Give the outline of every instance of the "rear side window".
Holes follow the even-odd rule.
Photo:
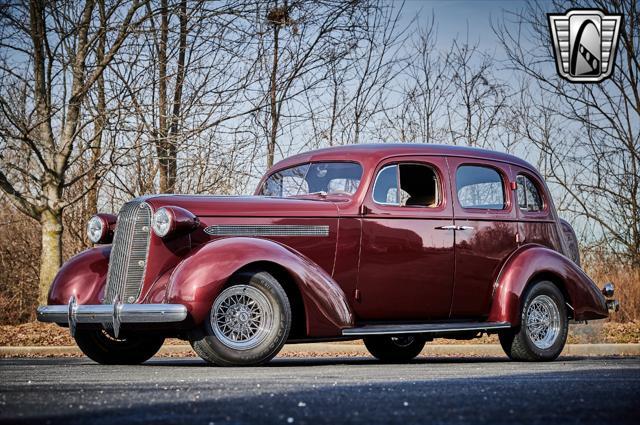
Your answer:
[[[457,194],[460,205],[464,208],[470,208],[500,210],[504,209],[506,205],[506,199],[502,177],[498,171],[490,167],[470,165],[464,165],[457,168],[456,177]]]
[[[517,175],[517,193],[519,208],[524,211],[529,212],[538,212],[543,210],[543,204],[541,195],[533,181],[526,176],[522,175]]]

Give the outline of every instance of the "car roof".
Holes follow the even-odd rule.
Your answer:
[[[500,152],[477,148],[452,145],[448,145],[401,143],[381,144],[368,144],[346,145],[326,148],[310,151],[292,156],[279,162],[274,166],[272,170],[287,168],[299,163],[331,160],[356,161],[371,166],[375,166],[383,159],[396,156],[433,155],[466,157],[511,163],[531,170],[537,173],[536,169],[529,163],[513,155]]]

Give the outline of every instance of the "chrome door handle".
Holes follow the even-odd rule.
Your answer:
[[[435,227],[435,229],[440,230],[472,230],[475,228],[471,226],[460,226],[450,225],[446,225],[444,226],[439,226]]]

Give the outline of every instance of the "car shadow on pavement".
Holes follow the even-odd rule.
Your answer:
[[[76,408],[80,396],[77,388],[57,388],[53,409],[24,410],[24,416],[0,414],[0,422],[13,423],[83,424],[100,425],[130,423],[213,424],[392,424],[434,423],[445,424],[513,424],[574,423],[582,425],[609,423],[635,425],[640,414],[640,365],[634,368],[602,370],[593,367],[568,371],[536,371],[525,373],[503,373],[499,370],[477,371],[474,376],[404,375],[381,382],[374,377],[363,381],[343,383],[349,376],[327,377],[318,383],[309,376],[294,382],[291,375],[280,376],[281,380],[261,379],[262,386],[246,382],[240,374],[235,381],[205,380],[187,383],[174,380],[154,389],[153,382],[124,382],[118,379],[110,385],[101,386],[100,398],[104,403],[95,404],[85,403],[82,409]],[[24,409],[21,402],[14,405]]]
[[[395,363],[385,363],[371,357],[337,357],[299,357],[294,358],[282,357],[277,357],[266,364],[258,366],[252,366],[236,367],[240,369],[247,367],[253,368],[258,367],[299,367],[320,366],[343,365],[382,365],[391,364],[400,365],[423,364],[447,364],[502,363],[517,363],[506,357],[480,357],[476,356],[452,357],[447,356],[429,357],[419,357],[409,362]],[[209,364],[198,358],[182,358],[178,359],[172,358],[153,358],[142,365],[152,366],[191,367],[195,366],[200,367],[204,366],[219,367],[219,366]],[[573,362],[590,359],[588,357],[568,356],[562,356],[555,361],[558,362]]]

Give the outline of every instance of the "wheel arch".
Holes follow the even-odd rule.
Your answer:
[[[573,261],[559,253],[543,246],[531,244],[519,248],[504,264],[495,281],[493,298],[488,321],[510,322],[514,326],[520,325],[520,312],[523,298],[531,284],[543,279],[551,281],[562,293],[566,300],[570,304],[574,320],[581,320],[606,318],[608,314],[604,298],[595,284]]]
[[[165,293],[165,302],[185,305],[195,325],[201,325],[207,316],[214,299],[228,283],[230,278],[240,272],[263,267],[278,275],[283,281],[285,290],[297,304],[299,315],[301,306],[305,323],[301,329],[298,321],[296,331],[304,336],[332,337],[341,335],[341,329],[353,326],[353,316],[343,291],[327,272],[300,253],[282,244],[266,239],[243,237],[233,237],[214,240],[204,245],[179,264],[171,274]]]
[[[529,280],[525,288],[525,292],[529,290],[532,286],[539,282],[543,281],[547,281],[551,283],[556,286],[563,296],[565,303],[569,305],[569,308],[567,309],[568,317],[573,319],[573,308],[572,303],[571,296],[567,288],[566,283],[560,275],[555,273],[551,271],[543,271],[533,275]]]
[[[307,322],[306,311],[302,295],[293,275],[284,267],[279,264],[272,261],[266,261],[262,260],[246,264],[232,274],[224,285],[228,286],[232,278],[240,274],[247,272],[258,272],[265,271],[272,275],[282,286],[289,300],[292,314],[292,325],[289,336],[290,339],[305,338],[307,331]]]

